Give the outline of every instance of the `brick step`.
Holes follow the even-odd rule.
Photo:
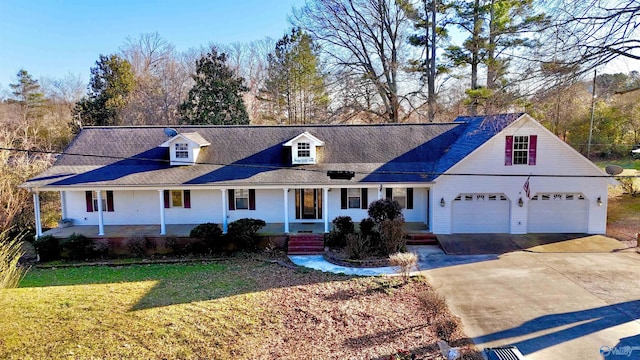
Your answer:
[[[311,244],[311,245],[315,244],[319,244],[323,245],[324,243],[324,241],[323,240],[311,239],[290,239],[289,242],[289,244]]]
[[[315,247],[301,246],[299,247],[289,247],[288,251],[286,252],[290,255],[317,254],[323,254],[324,252],[324,248],[322,247]]]
[[[425,234],[408,234],[407,236],[407,240],[406,244],[409,245],[437,245],[438,243],[437,237],[433,234],[427,233],[423,233]]]

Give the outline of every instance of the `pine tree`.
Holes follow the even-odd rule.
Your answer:
[[[182,123],[194,125],[208,124],[221,125],[249,125],[249,117],[241,94],[249,89],[243,84],[244,80],[235,74],[226,64],[226,57],[224,53],[218,54],[216,49],[212,47],[211,51],[196,61],[196,73],[192,76],[195,83],[188,93],[188,97],[179,107]]]

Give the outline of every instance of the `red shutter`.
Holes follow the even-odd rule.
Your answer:
[[[106,191],[107,205],[107,212],[114,212],[114,202],[113,191]]]
[[[184,201],[184,208],[191,208],[191,203],[190,190],[185,190],[183,191]]]
[[[255,210],[256,208],[255,189],[249,189],[249,210]]]
[[[361,208],[363,209],[367,209],[368,207],[368,189],[366,188],[362,188],[361,191]]]
[[[530,135],[529,140],[529,157],[528,161],[529,165],[536,165],[537,142],[537,135]]]
[[[407,188],[406,191],[407,198],[406,201],[407,209],[413,209],[413,188]]]
[[[513,136],[506,136],[505,151],[505,166],[511,166],[513,163]]]
[[[232,189],[228,189],[228,209],[231,210],[235,210],[235,203],[234,190]]]
[[[87,191],[85,192],[86,204],[86,211],[89,212],[93,212],[93,202],[92,191]]]
[[[347,209],[348,207],[348,200],[347,195],[348,195],[347,191],[349,191],[345,188],[342,188],[341,191],[341,209]]]
[[[164,190],[163,194],[164,196],[164,208],[170,208],[170,191],[168,190]]]

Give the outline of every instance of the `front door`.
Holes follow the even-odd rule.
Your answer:
[[[296,197],[295,199],[296,207],[296,219],[322,219],[322,193],[321,189],[297,189],[295,193]]]

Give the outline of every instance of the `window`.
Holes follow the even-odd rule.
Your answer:
[[[407,200],[406,188],[393,188],[392,191],[392,199],[398,202],[400,205],[402,209],[406,208],[406,198]]]
[[[532,135],[528,136],[506,136],[505,155],[505,166],[518,165],[536,165],[537,139],[537,135]]]
[[[310,143],[305,142],[301,142],[297,144],[297,156],[300,158],[305,157],[309,157],[311,156],[310,149]]]
[[[236,189],[234,193],[235,199],[235,209],[239,209],[237,210],[244,209],[249,209],[249,190],[247,189]]]
[[[171,207],[183,207],[183,196],[182,191],[178,190],[172,190],[171,193]]]
[[[86,191],[86,206],[87,212],[98,212],[98,196],[96,191]],[[102,191],[101,196],[102,196],[101,203],[103,211],[112,212],[114,211],[114,206],[113,191]]]
[[[186,143],[176,143],[175,146],[175,155],[176,159],[188,159],[189,157],[188,144]]]
[[[191,203],[190,190],[164,190],[164,208],[191,208]]]
[[[513,165],[524,165],[528,164],[529,146],[529,136],[514,136],[513,147]]]
[[[255,189],[228,189],[227,195],[228,197],[228,210],[256,210],[256,200]]]
[[[361,208],[361,190],[358,188],[348,188],[347,191],[348,204],[348,208],[352,209],[357,208]]]

